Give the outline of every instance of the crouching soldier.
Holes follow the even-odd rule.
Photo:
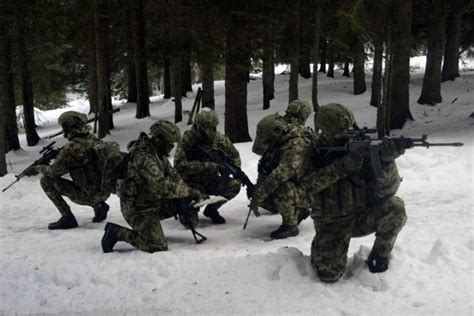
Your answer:
[[[282,217],[282,225],[276,230],[270,233],[270,238],[281,239],[299,235],[298,224],[309,216],[308,204],[304,197],[303,188],[300,183],[300,177],[308,170],[312,147],[313,134],[300,124],[288,124],[279,114],[273,114],[264,118],[258,123],[256,137],[252,148],[253,152],[262,156],[259,162],[257,184],[251,200],[250,209],[257,210],[259,206],[268,210],[273,213],[279,213]]]
[[[217,163],[212,162],[202,149],[204,149],[208,154],[215,155],[222,153],[228,156],[236,166],[241,167],[240,155],[230,140],[226,136],[219,133],[216,129],[219,122],[217,114],[212,110],[204,107],[201,112],[196,115],[195,122],[192,128],[184,133],[182,141],[178,146],[175,158],[175,164],[176,168],[187,184],[205,194],[222,196],[229,200],[233,198],[239,193],[241,185],[240,181],[227,176],[222,175],[223,167]],[[225,202],[207,205],[204,211],[205,216],[210,218],[214,224],[221,224],[225,223],[225,219],[219,214],[218,210]]]
[[[151,138],[145,133],[141,133],[137,141],[133,141],[129,145],[130,154],[123,180],[119,180],[117,184],[117,194],[120,198],[121,212],[131,229],[108,222],[105,227],[105,232],[102,239],[102,248],[105,253],[112,252],[115,245],[118,241],[123,241],[128,243],[140,250],[151,253],[168,249],[167,241],[164,235],[160,221],[174,216],[176,212],[174,198],[188,198],[192,200],[198,200],[203,197],[198,190],[193,190],[181,180],[174,182],[170,180],[167,156],[174,147],[174,143],[179,141],[180,135],[178,127],[169,121],[159,121],[150,127]]]
[[[370,254],[366,262],[370,271],[374,273],[387,271],[389,258],[398,234],[406,222],[406,217],[404,203],[396,194],[401,180],[394,160],[404,153],[404,149],[398,147],[396,143],[387,139],[381,143],[380,158],[384,175],[380,178],[375,178],[371,165],[368,150],[345,152],[325,151],[325,147],[342,147],[349,142],[348,131],[355,125],[354,116],[350,110],[339,104],[330,104],[320,108],[315,118],[315,129],[319,131],[318,149],[314,159],[315,170],[302,179],[308,193],[308,197],[311,201],[312,213],[316,234],[313,240],[311,250],[311,260],[319,278],[325,282],[334,282],[341,278],[346,268],[348,248],[351,238],[365,236],[375,232],[375,240]]]
[[[36,171],[43,175],[40,182],[42,188],[48,197],[55,205],[62,217],[57,221],[49,224],[47,228],[51,230],[58,229],[66,229],[78,227],[78,224],[72,212],[70,207],[62,197],[65,196],[75,203],[81,205],[87,205],[93,207],[94,211],[94,216],[91,222],[101,222],[106,218],[109,207],[105,202],[110,194],[101,190],[101,184],[102,176],[96,167],[94,154],[92,149],[96,144],[102,142],[93,135],[89,133],[90,128],[87,124],[87,118],[84,114],[73,111],[68,111],[60,115],[58,122],[62,127],[64,137],[69,140],[59,153],[54,162],[50,166],[44,165],[35,166]],[[73,181],[61,177],[68,173]]]

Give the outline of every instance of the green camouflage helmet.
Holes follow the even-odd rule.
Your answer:
[[[68,111],[63,113],[59,116],[58,121],[59,125],[63,126],[63,127],[80,129],[81,128],[88,123],[88,120],[86,115],[75,111]]]
[[[304,125],[307,119],[310,115],[312,110],[311,106],[308,102],[300,100],[295,100],[291,102],[290,102],[286,111],[285,117],[293,121],[293,120],[303,125]]]
[[[287,129],[287,125],[280,115],[276,113],[265,117],[257,124],[256,135],[254,143],[252,149],[253,152],[259,155],[263,155],[267,151],[275,144],[278,142]]]
[[[349,129],[353,127],[355,120],[353,113],[349,109],[344,106],[340,104],[334,103],[329,104],[321,107],[317,113],[314,120],[314,126],[316,131],[320,130],[324,134],[330,134],[334,135],[338,133]]]
[[[173,123],[165,120],[160,120],[153,124],[150,128],[150,133],[152,137],[155,141],[158,140],[163,140],[169,143],[179,142],[181,136],[179,128]]]
[[[219,122],[219,120],[218,116],[216,112],[209,108],[203,108],[200,112],[196,114],[195,121],[194,121],[198,128],[205,129],[212,128],[216,128]]]

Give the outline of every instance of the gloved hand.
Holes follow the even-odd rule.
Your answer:
[[[198,201],[202,200],[210,198],[209,197],[209,196],[200,192],[200,191],[196,189],[192,189],[189,195],[189,199],[190,198],[194,201]]]
[[[394,160],[400,156],[401,155],[405,153],[405,149],[403,148],[399,148],[395,142],[389,139],[384,139],[381,145],[380,158],[380,159],[385,162],[389,162]]]
[[[352,151],[346,154],[341,160],[343,168],[347,174],[353,174],[359,172],[362,167],[364,159],[362,154],[361,152],[356,150],[357,151]]]
[[[41,173],[42,174],[46,170],[48,166],[46,165],[36,165],[38,166],[34,166],[25,171],[25,175],[29,177],[31,176],[35,176]]]
[[[223,170],[225,168],[219,164],[212,162],[204,162],[204,167],[208,172],[212,173],[216,173]]]
[[[256,212],[258,213],[259,204],[257,199],[255,197],[251,199],[251,202],[249,206],[250,210],[255,213]]]

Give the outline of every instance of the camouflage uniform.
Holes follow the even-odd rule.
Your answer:
[[[107,222],[102,244],[105,252],[111,252],[114,245],[117,241],[124,241],[143,251],[151,253],[169,249],[161,226],[160,221],[174,216],[176,209],[172,199],[190,197],[191,189],[182,180],[172,183],[166,167],[169,163],[166,156],[172,148],[173,141],[178,141],[179,131],[175,125],[166,121],[159,121],[151,127],[153,137],[149,138],[145,133],[140,134],[138,140],[133,142],[129,145],[130,157],[123,180],[119,180],[117,184],[117,193],[120,198],[121,212],[131,229]],[[171,130],[170,141],[159,142],[163,137],[154,131],[154,127],[164,125]]]
[[[307,208],[308,204],[304,197],[303,189],[299,182],[299,178],[306,172],[309,166],[308,158],[312,147],[313,133],[299,124],[289,124],[277,113],[266,117],[260,121],[257,127],[257,135],[254,142],[253,151],[258,154],[263,154],[259,162],[257,185],[252,198],[251,207],[261,206],[273,213],[279,213],[282,217],[282,226],[277,230],[271,233],[271,237],[277,239],[298,235],[299,212]]]
[[[221,150],[231,158],[236,166],[241,166],[240,155],[228,137],[215,130],[218,123],[218,118],[214,111],[203,110],[197,114],[195,123],[192,128],[184,133],[175,155],[174,165],[187,184],[203,193],[210,195],[219,195],[224,197],[229,200],[235,197],[240,191],[241,183],[239,180],[231,178],[223,178],[220,173],[220,166],[208,161],[207,157],[198,149],[192,144],[198,144],[211,153]],[[225,221],[216,210],[225,203],[217,203],[206,207],[204,214],[212,219],[214,223],[224,223]],[[201,129],[207,129],[207,133]]]
[[[101,175],[95,166],[92,148],[101,141],[89,132],[85,115],[77,112],[70,111],[64,113],[60,116],[59,121],[65,131],[65,136],[69,140],[59,153],[52,165],[48,166],[40,166],[36,169],[43,174],[40,183],[45,193],[58,209],[62,216],[58,222],[49,224],[49,229],[56,229],[77,227],[77,223],[73,215],[69,206],[63,198],[65,196],[75,203],[81,205],[87,205],[92,207],[96,210],[96,215],[93,219],[94,222],[102,221],[105,217],[109,207],[104,203],[110,194],[102,190],[101,185]],[[61,177],[67,173],[71,175],[72,181]],[[68,126],[68,121],[73,120],[72,127]],[[64,225],[65,220],[71,225]]]
[[[383,178],[375,179],[370,164],[368,153],[363,152],[352,154],[336,154],[324,155],[320,150],[314,159],[317,169],[303,178],[312,209],[312,213],[316,234],[312,242],[311,255],[312,264],[321,280],[325,282],[334,282],[341,278],[346,267],[348,249],[351,238],[365,236],[375,232],[376,239],[367,263],[371,272],[384,272],[388,267],[388,258],[396,240],[398,234],[406,222],[406,217],[404,203],[399,197],[395,196],[401,181],[394,159],[404,152],[396,148],[390,148],[382,151],[380,155],[384,173]],[[339,133],[353,125],[354,119],[351,112],[339,104],[330,104],[322,108],[315,120],[315,128],[321,128],[323,132],[317,147],[341,145],[348,140],[343,138],[342,143],[336,144],[333,137],[338,131],[329,131],[330,126],[339,127]],[[356,167],[350,165],[356,161]],[[394,144],[386,143],[389,147]]]

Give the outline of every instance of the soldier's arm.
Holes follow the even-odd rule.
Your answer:
[[[164,199],[181,198],[189,196],[190,192],[190,188],[183,181],[171,182],[168,176],[165,175],[163,170],[154,157],[143,155],[140,157],[141,161],[141,165],[138,169],[144,185],[146,185],[148,190],[155,199]]]
[[[227,155],[231,157],[233,161],[236,166],[241,167],[241,162],[240,155],[238,151],[235,147],[234,145],[227,136],[223,135],[223,140],[222,147],[223,145],[223,150]]]
[[[187,132],[185,132],[181,141],[178,145],[175,156],[174,161],[174,166],[178,172],[182,173],[191,174],[198,174],[206,171],[205,162],[200,161],[196,160],[192,160],[192,157],[188,154],[190,147],[191,149],[192,141]]]
[[[322,167],[315,167],[315,169],[310,172],[302,177],[301,181],[304,187],[309,189],[312,193],[316,193],[320,192],[329,187],[341,179],[347,176],[347,174],[343,167],[340,158],[327,165]]]
[[[88,162],[88,156],[87,149],[81,144],[77,142],[69,141],[60,152],[53,163],[42,170],[43,174],[48,177],[59,177],[69,172],[69,170],[73,168],[82,166]]]

